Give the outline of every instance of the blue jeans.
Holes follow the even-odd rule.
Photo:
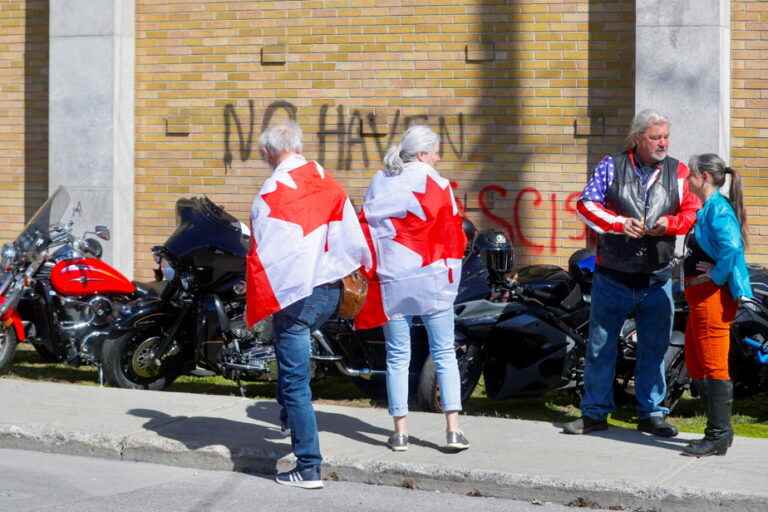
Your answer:
[[[428,315],[420,316],[427,330],[431,354],[435,365],[440,392],[441,405],[444,412],[461,410],[460,380],[454,345],[454,309],[449,309]],[[387,371],[386,376],[389,414],[396,417],[405,416],[408,412],[408,401],[409,367],[411,358],[410,317],[403,316],[389,320],[384,327],[386,344],[386,355]]]
[[[630,288],[598,272],[594,274],[592,289],[590,322],[585,361],[584,384],[584,394],[581,404],[582,414],[594,419],[604,419],[614,410],[613,387],[617,357],[617,342],[620,331],[626,319],[634,312],[638,336],[635,373],[635,393],[639,417],[643,419],[653,416],[666,416],[670,411],[661,405],[666,393],[664,356],[670,341],[674,308],[671,292],[671,280],[645,288],[636,289]]]
[[[297,469],[302,470],[320,465],[322,461],[319,444],[316,417],[311,401],[310,376],[310,332],[321,326],[337,309],[340,296],[340,288],[336,284],[315,287],[310,296],[295,303],[273,315],[273,321],[278,369],[278,396],[287,414],[288,424],[291,430],[291,438],[293,451],[297,459]]]

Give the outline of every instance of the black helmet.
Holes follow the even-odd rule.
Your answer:
[[[494,230],[488,230],[479,235],[476,242],[477,248],[484,256],[487,267],[494,278],[500,278],[505,274],[512,270],[514,263],[514,256],[512,248],[506,236],[502,232]]]

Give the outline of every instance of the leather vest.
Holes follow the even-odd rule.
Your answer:
[[[679,207],[678,174],[678,160],[668,157],[661,162],[661,173],[652,186],[646,191],[627,153],[613,155],[614,167],[614,179],[606,191],[605,206],[619,215],[643,220],[647,229],[651,229],[662,216],[676,213]],[[668,266],[674,256],[675,244],[675,236],[654,237],[646,236],[636,240],[623,234],[605,234],[598,237],[598,266],[626,273],[641,274],[651,274]]]

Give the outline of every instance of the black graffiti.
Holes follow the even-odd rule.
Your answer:
[[[383,159],[389,147],[394,143],[396,136],[414,124],[428,124],[436,119],[426,114],[403,116],[400,110],[395,111],[386,132],[379,132],[374,113],[355,109],[348,112],[343,105],[322,105],[319,113],[317,126],[318,150],[318,161],[324,166],[330,146],[335,142],[337,158],[334,167],[339,170],[348,170],[352,169],[353,155],[359,150],[364,167],[368,168],[371,163],[369,153],[369,142],[372,141],[379,159]],[[249,116],[247,126],[247,135],[234,106],[230,103],[224,107],[224,160],[225,169],[230,168],[234,159],[231,144],[232,124],[237,132],[240,160],[244,162],[250,160],[253,147],[254,120],[254,101],[249,99]],[[447,146],[459,160],[465,156],[464,113],[458,113],[456,119],[458,134],[451,134],[447,117],[443,115],[437,116],[437,126],[442,142],[440,149],[442,157]],[[289,101],[274,101],[266,108],[262,117],[261,131],[267,128],[278,110],[285,111],[289,119],[296,120],[298,116],[298,108]]]
[[[249,100],[249,108],[250,114],[248,126],[248,134],[247,139],[244,137],[242,125],[233,104],[227,104],[224,109],[225,139],[224,162],[225,170],[230,168],[233,160],[232,152],[230,148],[231,122],[233,120],[237,129],[241,161],[247,161],[250,157],[252,149],[252,143],[254,127],[254,104],[253,100]]]

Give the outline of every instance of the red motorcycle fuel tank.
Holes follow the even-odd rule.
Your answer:
[[[92,258],[80,258],[61,261],[54,266],[51,273],[51,282],[54,288],[59,294],[67,296],[75,296],[99,294],[130,294],[136,291],[134,284],[114,268],[100,259]]]

